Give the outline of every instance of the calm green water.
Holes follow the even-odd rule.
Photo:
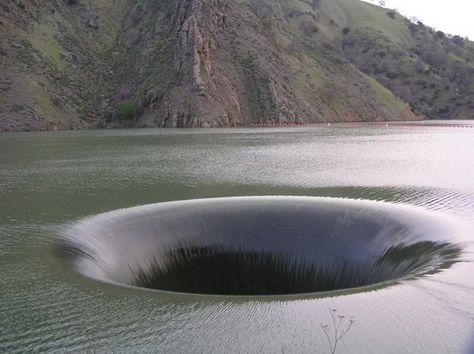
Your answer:
[[[292,195],[340,197],[384,201],[417,206],[434,212],[456,224],[467,224],[468,240],[474,238],[474,190],[474,129],[434,127],[381,127],[372,129],[324,128],[205,130],[134,130],[9,134],[0,135],[0,352],[12,353],[19,352],[268,352],[329,353],[330,349],[321,324],[331,326],[330,308],[345,316],[343,326],[351,319],[356,319],[349,332],[338,344],[337,353],[468,353],[474,351],[474,267],[470,242],[465,245],[466,258],[442,272],[363,292],[348,292],[327,297],[309,296],[255,298],[186,296],[123,288],[95,281],[78,274],[59,257],[55,245],[64,230],[84,217],[121,208],[166,201],[212,197],[255,195]]]

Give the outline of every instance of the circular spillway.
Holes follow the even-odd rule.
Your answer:
[[[458,259],[461,249],[460,245],[453,241],[449,225],[437,216],[417,208],[369,201],[307,197],[238,197],[172,202],[143,206],[106,213],[80,221],[67,230],[60,244],[61,250],[80,272],[95,279],[120,285],[183,293],[225,295],[274,295],[316,293],[349,289],[364,289],[438,271],[449,266]]]

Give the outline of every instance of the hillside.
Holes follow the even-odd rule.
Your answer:
[[[302,122],[409,120],[428,118],[471,118],[474,107],[474,44],[457,36],[451,37],[406,19],[385,9],[355,0],[28,0],[8,0],[0,4],[0,131],[72,129],[98,127],[184,127],[235,126],[266,122],[288,123]]]

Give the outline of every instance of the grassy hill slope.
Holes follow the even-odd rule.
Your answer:
[[[389,10],[355,0],[61,0],[9,0],[0,4],[0,130],[45,130],[99,127],[138,127],[155,126],[178,127],[233,126],[267,122],[281,123],[308,122],[401,120],[427,118],[471,118],[474,107],[474,44],[457,36],[451,37],[420,24],[416,24]]]

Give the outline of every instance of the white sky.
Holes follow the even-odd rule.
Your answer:
[[[400,13],[408,18],[413,17],[417,17],[420,21],[429,26],[450,34],[464,36],[474,40],[474,0],[386,0],[386,7],[395,9]],[[379,0],[364,0],[378,5]]]

